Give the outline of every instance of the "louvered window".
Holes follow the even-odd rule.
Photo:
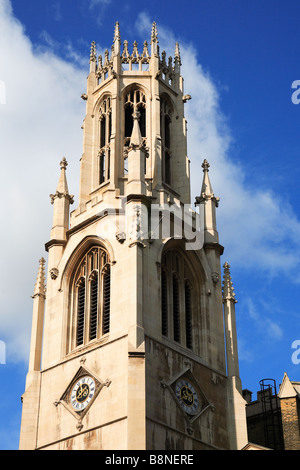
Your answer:
[[[168,299],[167,282],[167,278],[166,273],[164,269],[162,269],[161,276],[161,299],[162,319],[162,334],[166,336],[167,336],[168,332]]]
[[[110,326],[110,266],[107,266],[103,275],[103,324],[102,326],[103,330],[103,334],[105,334],[109,332]]]
[[[171,139],[172,141],[171,130],[171,120],[172,112],[168,102],[166,99],[162,98],[161,101],[161,121],[160,119],[161,127],[162,149],[162,175],[163,181],[169,185],[171,185],[171,153],[172,155],[171,148],[172,144]]]
[[[90,286],[90,316],[89,335],[89,339],[92,340],[96,338],[97,336],[98,313],[98,275],[99,274],[95,273],[91,281]]]
[[[167,337],[179,343],[189,349],[193,350],[193,325],[195,322],[194,314],[196,301],[193,298],[194,293],[192,272],[186,263],[185,256],[181,251],[173,250],[169,250],[162,256],[161,267],[161,332],[162,336]]]
[[[71,330],[75,334],[70,336],[70,350],[78,346],[86,344],[91,341],[95,340],[110,331],[110,310],[111,274],[109,260],[107,252],[102,247],[92,247],[85,255],[81,261],[75,273],[73,280],[72,296],[73,300],[73,309]]]
[[[186,334],[186,347],[192,349],[192,318],[191,297],[191,289],[189,284],[187,280],[185,283],[185,314]]]
[[[173,322],[174,340],[178,342],[180,341],[180,318],[179,297],[179,283],[177,278],[174,274],[173,277]]]
[[[77,346],[82,344],[83,343],[84,333],[84,324],[85,302],[85,283],[84,279],[80,279],[79,284],[77,290],[77,333],[76,344]]]

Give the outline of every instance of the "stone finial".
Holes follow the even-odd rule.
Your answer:
[[[133,49],[132,58],[134,58],[138,59],[139,57],[138,46],[137,41],[134,41],[133,45]]]
[[[119,23],[118,20],[115,24],[114,36],[112,48],[112,56],[121,54],[120,53],[120,50],[121,40]]]
[[[118,20],[115,24],[114,36],[114,40],[116,40],[120,39],[120,29]]]
[[[96,45],[94,40],[91,44],[90,58],[90,62],[96,62]]]
[[[195,205],[196,204],[197,205],[203,202],[204,201],[212,200],[215,204],[216,207],[218,207],[220,199],[214,195],[209,176],[208,174],[210,165],[206,159],[205,158],[202,164],[203,172],[204,172],[202,186],[201,191],[201,195],[196,197]]]
[[[35,286],[34,291],[32,298],[34,298],[37,296],[43,296],[45,297],[46,288],[45,283],[45,259],[42,257],[39,261],[39,267]]]
[[[127,59],[129,58],[128,43],[128,42],[129,41],[125,40],[124,39],[123,48],[122,58]]]
[[[230,275],[230,265],[226,261],[224,265],[223,264],[224,269],[223,286],[223,301],[230,300],[234,302],[235,303],[237,303],[237,300],[235,299],[236,293],[235,295],[234,290],[231,276]]]
[[[205,158],[202,164],[203,172],[208,172],[209,170],[210,165],[206,159]]]
[[[143,49],[142,58],[148,58],[149,56],[148,48],[148,44],[147,41],[144,41],[143,45]]]
[[[154,42],[158,43],[158,39],[157,26],[155,20],[152,25],[151,40],[151,45]]]
[[[74,196],[69,194],[68,186],[67,182],[66,173],[66,169],[68,165],[67,161],[65,157],[63,157],[60,163],[60,166],[61,172],[59,180],[55,194],[50,194],[51,204],[54,204],[55,199],[64,197],[68,199],[70,204],[73,204],[74,200]]]
[[[109,53],[108,49],[105,50],[105,54],[104,67],[105,67],[109,65]]]
[[[67,161],[65,157],[63,157],[62,161],[60,163],[60,168],[66,170],[66,169],[68,165]]]
[[[174,57],[175,61],[175,64],[181,65],[181,58],[180,53],[179,44],[180,43],[176,42],[175,47],[175,53]]]

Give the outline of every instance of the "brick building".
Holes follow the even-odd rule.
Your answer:
[[[300,382],[291,381],[285,372],[283,379],[278,395],[280,402],[282,425],[285,450],[300,450]]]
[[[276,450],[300,450],[300,382],[291,381],[285,372],[281,385],[277,394],[275,381],[271,379],[260,380],[261,390],[257,392],[257,399],[252,401],[252,392],[247,389],[243,390],[243,396],[247,403],[246,408],[248,439],[250,443]]]

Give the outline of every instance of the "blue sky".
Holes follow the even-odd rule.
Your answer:
[[[217,214],[220,242],[225,247],[223,262],[228,261],[238,302],[236,307],[241,379],[244,387],[253,391],[255,396],[262,378],[274,378],[278,387],[286,371],[292,380],[300,380],[300,366],[292,361],[292,343],[300,338],[300,313],[299,298],[300,276],[300,211],[299,206],[300,106],[292,103],[292,82],[300,79],[300,43],[299,26],[300,4],[298,0],[239,0],[155,1],[140,3],[130,1],[94,0],[60,0],[45,2],[38,0],[0,0],[0,82],[2,86],[0,110],[1,189],[5,202],[1,211],[7,222],[2,227],[0,338],[6,345],[6,364],[0,364],[0,376],[4,384],[6,401],[1,400],[0,449],[14,449],[18,447],[21,407],[20,397],[24,391],[30,336],[33,290],[40,256],[45,256],[44,244],[49,238],[52,220],[52,209],[49,196],[56,188],[61,157],[67,156],[69,189],[77,197],[79,186],[79,160],[82,150],[82,124],[85,108],[80,96],[85,91],[91,41],[96,41],[98,54],[111,47],[115,22],[120,21],[121,40],[136,41],[141,45],[145,39],[149,42],[152,20],[157,22],[161,50],[165,48],[168,55],[173,55],[176,40],[180,43],[186,92],[193,96],[186,106],[186,116],[188,120],[188,150],[191,161],[193,195],[199,194],[202,176],[201,163],[205,157],[210,163],[210,176],[215,194],[221,199]]]

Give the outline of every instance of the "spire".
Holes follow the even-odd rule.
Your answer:
[[[90,72],[96,72],[97,59],[96,58],[96,45],[94,41],[91,44],[90,59],[89,64],[90,62]]]
[[[64,156],[62,160],[60,163],[60,167],[61,171],[59,181],[57,186],[56,193],[50,195],[51,200],[51,204],[54,204],[55,199],[64,197],[69,200],[69,201],[71,205],[74,201],[73,200],[74,196],[69,194],[68,186],[67,181],[66,174],[66,170],[68,165],[67,161],[65,157]]]
[[[217,208],[220,200],[220,199],[215,197],[213,191],[209,176],[208,174],[210,165],[206,159],[203,160],[202,166],[204,175],[203,176],[201,191],[201,195],[196,197],[195,200],[195,205],[197,205],[203,202],[208,200],[212,200]]]
[[[158,43],[158,41],[157,26],[155,20],[152,24],[151,40],[151,44],[155,42]]]
[[[235,303],[237,303],[237,300],[235,299],[235,295],[231,276],[230,275],[230,266],[227,261],[226,263],[225,261],[224,267],[223,290],[223,302],[230,300],[234,302]]]
[[[36,371],[40,371],[43,330],[44,313],[46,293],[45,278],[45,259],[41,258],[39,261],[39,267],[33,297],[33,310],[32,321],[31,338],[28,373],[26,379],[26,389],[28,388],[32,380],[32,373]]]
[[[114,55],[120,55],[120,50],[121,40],[119,23],[118,20],[115,24],[114,37],[113,43]]]
[[[151,56],[157,56],[158,54],[158,38],[156,22],[153,22],[152,26],[151,37],[151,43],[150,41],[151,47]]]
[[[66,233],[69,228],[69,212],[70,204],[73,204],[74,200],[74,196],[69,194],[69,193],[66,175],[67,162],[65,156],[60,163],[61,172],[60,175],[56,191],[56,193],[50,195],[51,203],[54,207],[53,208],[53,226],[51,232],[51,240],[66,240]]]
[[[203,172],[204,173],[203,178],[201,192],[201,197],[204,198],[210,196],[214,196],[210,180],[209,175],[209,169],[210,165],[206,159],[205,158],[202,164]],[[218,201],[216,201],[216,207],[218,207]]]
[[[205,242],[214,242],[218,243],[218,235],[216,223],[216,209],[218,206],[220,199],[215,197],[211,184],[209,176],[209,169],[210,165],[205,158],[202,164],[203,172],[204,173],[203,178],[201,190],[201,195],[196,197],[195,201],[195,205],[202,204],[201,210],[203,209],[204,220],[204,224]]]
[[[230,267],[227,261],[224,265],[223,292],[223,297],[225,330],[225,334],[227,357],[227,368],[228,376],[231,377],[232,376],[239,377],[238,351],[237,342],[236,322],[235,305],[237,302],[235,296],[230,274]]]
[[[130,142],[130,146],[139,146],[142,142],[142,137],[141,135],[139,123],[140,113],[137,109],[133,113],[133,128],[131,137]]]
[[[140,113],[136,108],[133,113],[133,128],[131,136],[130,143],[128,150],[128,177],[127,188],[128,194],[145,194],[145,166],[146,150],[143,144],[143,140],[141,134],[139,123]]]
[[[94,40],[91,44],[90,57],[90,62],[95,62],[96,60],[96,45]]]
[[[45,283],[45,259],[42,257],[39,261],[39,268],[33,296],[31,297],[34,298],[37,296],[43,296],[45,297],[46,288]]]
[[[175,73],[179,73],[181,64],[181,59],[179,47],[179,43],[177,42],[176,41],[175,48],[174,62],[175,68]]]

